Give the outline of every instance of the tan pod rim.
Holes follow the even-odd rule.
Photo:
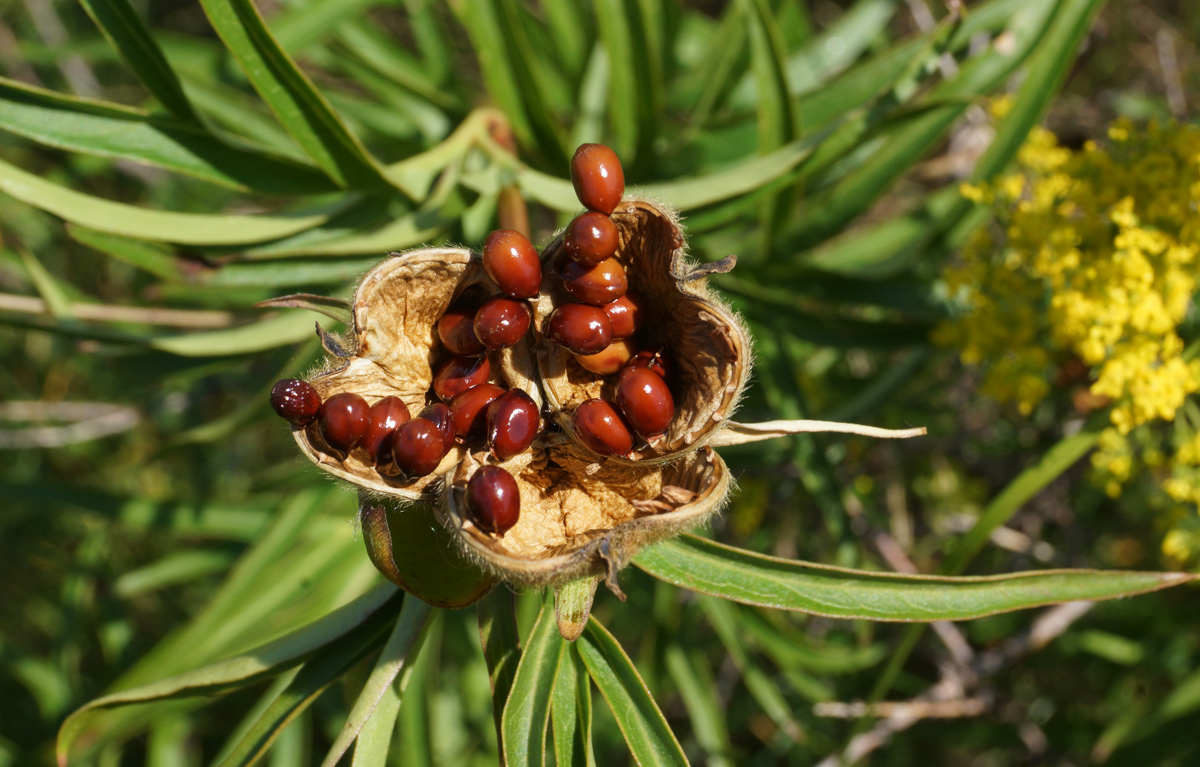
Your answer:
[[[661,345],[668,350],[675,371],[671,387],[677,411],[668,432],[653,444],[626,457],[611,457],[607,460],[620,463],[660,463],[672,461],[707,442],[733,412],[750,373],[751,351],[748,335],[737,318],[708,285],[706,277],[713,271],[727,269],[729,264],[698,266],[686,259],[685,241],[675,213],[650,201],[627,197],[611,215],[620,236],[616,259],[626,268],[631,291],[643,295],[647,315],[637,336],[643,348],[654,349]],[[593,397],[612,398],[615,376],[602,377],[583,369],[570,353],[538,334],[538,363],[547,402],[560,426],[576,442],[571,416],[578,405]],[[535,310],[534,326],[540,331],[546,318],[559,305],[574,302],[556,273],[567,257],[560,234],[543,252],[543,286]]]
[[[444,354],[436,333],[437,322],[454,300],[470,289],[484,298],[499,294],[485,274],[478,255],[467,249],[429,248],[396,255],[379,264],[364,276],[356,291],[352,305],[353,319],[350,357],[331,360],[331,368],[307,380],[324,400],[338,392],[355,392],[372,404],[386,396],[398,396],[414,418],[425,406],[433,378],[433,367]],[[293,429],[293,436],[305,456],[323,470],[354,485],[382,495],[414,500],[436,498],[437,488],[431,486],[461,461],[466,451],[458,445],[449,451],[434,473],[410,482],[379,472],[357,448],[342,460],[322,450],[316,425]],[[541,406],[542,398],[536,379],[531,338],[527,337],[518,344],[499,353],[491,381],[507,388],[522,388]]]
[[[440,508],[446,524],[457,533],[467,554],[508,581],[535,586],[558,585],[587,576],[605,575],[608,588],[622,597],[615,575],[639,549],[704,523],[723,506],[730,489],[730,474],[722,458],[708,446],[692,451],[674,463],[635,466],[609,461],[597,464],[590,452],[572,443],[539,451],[522,472],[514,472],[521,498],[521,515],[516,525],[501,536],[486,533],[473,523],[470,511],[465,506],[465,486],[480,464],[471,457],[463,461],[446,483]]]

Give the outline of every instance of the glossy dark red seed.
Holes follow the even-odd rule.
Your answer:
[[[615,341],[599,353],[591,355],[575,355],[576,361],[588,371],[602,375],[610,375],[619,371],[632,359],[635,349],[632,343],[627,338]]]
[[[435,403],[427,406],[419,413],[418,417],[428,420],[437,426],[444,440],[447,451],[454,445],[455,434],[452,414],[449,405],[442,403]]]
[[[494,455],[502,461],[526,451],[539,433],[540,415],[538,406],[526,392],[520,389],[512,388],[488,405],[487,416],[487,437],[488,445]]]
[[[628,292],[626,294],[602,307],[612,323],[614,338],[620,339],[632,336],[643,322],[643,301],[638,293]]]
[[[657,350],[643,350],[634,355],[626,367],[637,367],[646,368],[656,373],[666,381],[669,381],[672,371],[672,365],[664,349]]]
[[[653,371],[643,367],[630,367],[621,372],[617,380],[616,403],[637,433],[644,438],[650,438],[666,432],[674,415],[675,409],[673,398],[664,379]]]
[[[438,322],[438,335],[445,348],[452,354],[459,356],[477,356],[482,355],[486,352],[486,348],[475,335],[474,327],[475,307],[458,306],[449,308]]]
[[[410,419],[410,413],[406,405],[398,397],[389,396],[380,400],[370,407],[367,426],[361,444],[371,463],[377,465],[387,458],[386,444],[389,438],[395,430]]]
[[[504,292],[513,298],[530,298],[539,294],[542,277],[541,263],[537,251],[527,237],[517,231],[504,229],[491,232],[485,240],[482,250],[482,260],[485,271],[495,284]]]
[[[491,374],[490,363],[487,357],[452,357],[439,367],[433,381],[433,386],[436,396],[445,401],[449,401],[459,394],[482,383],[486,383]]]
[[[595,212],[587,212],[573,219],[567,227],[563,235],[563,245],[569,257],[582,264],[589,265],[597,264],[610,258],[616,253],[619,243],[619,238],[617,228],[608,215]]]
[[[317,422],[321,437],[330,448],[344,454],[348,453],[361,442],[366,430],[370,408],[362,397],[353,393],[344,392],[330,396],[322,405]]]
[[[466,494],[468,507],[476,525],[486,531],[502,535],[518,522],[520,510],[520,499],[519,490],[515,480],[507,471],[497,466],[486,465],[479,468],[468,481]]]
[[[571,178],[577,197],[584,206],[590,210],[610,215],[621,201],[625,186],[622,166],[615,152],[609,147],[599,144],[583,144],[578,147],[571,161]]]
[[[543,334],[551,341],[577,354],[595,354],[606,348],[612,341],[613,335],[611,322],[603,310],[596,307],[582,304],[564,304],[553,311],[543,324]]]
[[[321,405],[321,399],[314,387],[301,379],[285,379],[277,382],[273,387],[270,394],[270,403],[277,414],[296,427],[303,427],[315,420],[319,413]]]
[[[560,276],[567,291],[575,298],[584,303],[602,307],[624,296],[628,287],[628,283],[625,268],[615,259],[611,258],[590,267],[572,260],[564,261],[560,270]]]
[[[479,307],[474,319],[474,331],[479,340],[489,349],[501,349],[511,347],[520,341],[529,329],[531,318],[531,311],[527,303],[506,298],[493,298]]]
[[[592,451],[601,455],[623,455],[633,448],[633,436],[629,427],[617,409],[612,403],[602,399],[589,399],[577,407],[573,415],[573,425],[576,433],[584,445]]]
[[[391,442],[391,454],[396,467],[405,475],[413,478],[430,474],[438,467],[447,450],[441,431],[435,424],[424,418],[418,417],[403,424],[394,432]]]
[[[459,439],[466,440],[482,437],[485,433],[487,409],[492,402],[503,394],[505,390],[493,384],[482,384],[458,395],[450,404],[455,434]]]

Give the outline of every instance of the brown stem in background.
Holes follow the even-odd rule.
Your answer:
[[[531,231],[527,204],[517,185],[504,186],[500,193],[497,208],[497,217],[500,228],[514,230],[529,238]],[[488,116],[488,133],[492,140],[511,155],[517,157],[517,144],[509,124],[501,113],[497,112]]]

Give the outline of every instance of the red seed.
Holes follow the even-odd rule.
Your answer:
[[[321,437],[328,446],[339,453],[347,454],[361,442],[366,430],[370,408],[362,397],[353,393],[344,392],[330,396],[322,405],[317,422]]]
[[[576,151],[571,161],[571,178],[577,197],[587,209],[607,215],[611,214],[620,202],[624,192],[624,179],[622,166],[615,152],[609,147],[599,144],[582,144]]]
[[[611,219],[605,213],[587,212],[573,219],[563,234],[563,245],[569,257],[582,264],[595,265],[610,258],[616,253],[619,243],[618,231]]]
[[[418,417],[403,424],[394,432],[391,442],[391,456],[397,467],[407,477],[413,478],[427,475],[436,470],[447,450],[442,434],[437,425],[424,418]]]
[[[479,340],[489,349],[501,349],[511,347],[520,341],[528,330],[531,320],[531,311],[527,303],[506,298],[493,298],[482,305],[476,313],[474,320],[474,331]]]
[[[543,324],[543,333],[551,341],[577,354],[585,355],[598,353],[607,347],[613,339],[612,325],[607,315],[599,308],[582,304],[564,304],[553,311]]]
[[[492,402],[487,408],[487,438],[489,447],[496,458],[502,461],[524,452],[532,443],[538,434],[540,423],[540,415],[538,406],[526,392],[520,389],[513,388]]]
[[[486,531],[502,535],[514,526],[519,519],[520,505],[519,489],[512,475],[498,466],[485,465],[479,468],[472,476],[467,485],[467,504],[476,525]]]
[[[485,432],[487,408],[494,400],[503,395],[505,390],[493,384],[482,384],[458,395],[450,404],[455,434],[459,439],[466,440],[482,437]]]
[[[670,380],[672,366],[665,350],[661,348],[657,350],[643,350],[634,355],[626,366],[627,368],[637,367],[646,368],[656,373],[666,381]]]
[[[626,338],[633,335],[642,323],[643,307],[644,303],[639,294],[628,291],[625,295],[607,304],[602,307],[613,325],[613,334],[616,339]]]
[[[575,360],[588,371],[602,375],[608,375],[618,372],[630,361],[633,356],[635,348],[630,340],[622,339],[613,342],[601,352],[591,355],[576,355]]]
[[[433,386],[436,396],[445,401],[449,401],[459,394],[482,383],[486,383],[491,374],[490,363],[486,356],[477,358],[465,357],[453,357],[441,365],[433,379]]]
[[[667,385],[661,376],[644,367],[630,367],[621,372],[617,380],[616,403],[638,434],[644,438],[650,438],[664,433],[669,426],[675,411],[673,398]]]
[[[449,308],[438,322],[438,335],[446,349],[452,354],[459,356],[480,356],[486,352],[486,348],[476,336],[473,326],[475,314],[475,308],[463,306]]]
[[[368,422],[361,445],[372,464],[377,465],[387,459],[387,441],[395,430],[410,419],[410,413],[404,402],[395,396],[388,396],[373,404],[368,413]]]
[[[587,448],[600,455],[623,455],[633,449],[633,438],[630,428],[616,408],[608,401],[601,399],[589,399],[577,407],[573,415],[573,423],[576,434]]]
[[[296,427],[305,427],[317,418],[322,403],[319,395],[314,387],[301,379],[285,379],[277,382],[273,387],[270,394],[270,403],[277,414]]]
[[[447,451],[454,445],[455,435],[452,414],[449,405],[442,403],[435,403],[427,406],[421,411],[418,417],[431,421],[439,430],[443,438]]]
[[[563,261],[560,271],[560,276],[567,291],[575,298],[584,303],[602,307],[624,296],[628,287],[627,277],[624,267],[614,259],[610,258],[590,267],[572,260]]]
[[[488,275],[502,291],[514,298],[531,298],[539,294],[542,277],[541,263],[536,249],[524,235],[516,231],[504,229],[491,232],[485,240],[482,251],[483,266]]]

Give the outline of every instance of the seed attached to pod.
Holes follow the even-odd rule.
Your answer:
[[[475,358],[467,357],[452,357],[440,366],[433,380],[433,386],[436,396],[445,401],[449,401],[464,391],[486,382],[491,374],[491,367],[487,356]]]
[[[472,476],[467,485],[467,503],[476,525],[486,531],[502,535],[518,522],[520,510],[520,496],[516,482],[510,473],[497,466],[486,465],[479,468]]]
[[[565,288],[575,298],[584,303],[602,307],[624,296],[628,287],[628,281],[624,267],[613,257],[592,266],[588,266],[569,259],[563,262],[560,273]]]
[[[488,446],[497,459],[504,461],[525,451],[532,444],[538,433],[540,422],[539,408],[532,398],[522,389],[512,388],[492,402],[487,408],[487,436]]]
[[[322,404],[317,423],[318,429],[323,440],[332,449],[344,455],[348,453],[361,442],[366,430],[370,408],[362,397],[355,393],[343,392],[331,396]]]
[[[530,298],[536,296],[540,289],[542,277],[541,263],[537,251],[527,237],[517,231],[503,229],[491,232],[485,240],[482,250],[483,267],[488,275],[503,292],[514,298]]]
[[[669,381],[672,370],[672,366],[665,350],[661,348],[657,350],[643,350],[634,355],[626,366],[628,368],[638,367],[648,369],[656,373],[666,381]]]
[[[402,400],[394,396],[389,396],[380,400],[370,407],[367,426],[361,444],[369,460],[374,466],[387,460],[387,441],[395,430],[410,419],[410,412]]]
[[[674,415],[675,409],[672,395],[663,378],[649,369],[641,367],[630,367],[621,372],[617,380],[616,403],[638,434],[646,439],[665,433]]]
[[[450,404],[455,436],[465,441],[482,437],[485,432],[487,410],[489,405],[503,394],[505,390],[493,384],[482,384],[458,395]]]
[[[480,356],[486,352],[486,348],[477,337],[474,330],[475,309],[463,305],[449,308],[438,322],[438,336],[447,350],[452,354],[459,356]]]
[[[586,401],[577,407],[573,415],[573,424],[576,434],[587,448],[600,455],[623,455],[633,449],[633,436],[629,427],[617,409],[609,402],[603,399],[594,398]]]
[[[564,304],[553,311],[543,324],[543,333],[548,339],[576,354],[585,355],[594,354],[602,351],[611,343],[613,335],[611,322],[603,310],[596,307],[582,304]]]
[[[609,147],[599,144],[581,144],[574,154],[570,166],[572,182],[577,196],[581,203],[590,210],[609,215],[621,201],[625,186],[622,166],[615,152]]]
[[[273,387],[270,394],[270,403],[277,414],[296,427],[305,427],[317,418],[322,403],[319,395],[314,387],[301,379],[285,379],[277,382]]]
[[[427,406],[420,412],[418,417],[428,420],[437,427],[443,438],[447,452],[454,445],[455,434],[452,414],[449,405],[442,403],[435,403]]]
[[[612,323],[614,338],[620,339],[632,336],[642,323],[642,310],[643,302],[640,295],[628,291],[626,294],[602,307]]]
[[[564,232],[562,243],[569,257],[582,264],[595,265],[610,258],[616,253],[619,243],[618,232],[610,217],[604,214],[589,211],[573,219]]]
[[[406,476],[412,478],[425,476],[435,471],[447,451],[443,436],[437,425],[424,418],[418,417],[403,424],[393,433],[391,444],[391,456],[398,469]]]
[[[634,345],[627,338],[615,341],[599,353],[591,355],[575,355],[576,361],[588,371],[602,375],[608,375],[619,372],[632,358],[635,350]]]
[[[528,330],[531,320],[531,311],[527,303],[506,298],[493,298],[483,304],[475,314],[474,323],[474,331],[479,340],[489,349],[501,349],[511,347],[520,341]]]

